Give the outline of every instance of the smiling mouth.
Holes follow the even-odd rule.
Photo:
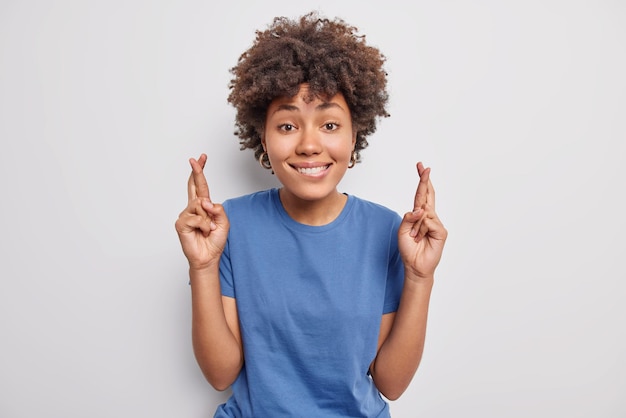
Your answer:
[[[330,163],[329,165],[314,167],[305,167],[307,168],[301,167],[295,167],[298,172],[305,175],[315,175],[320,173],[326,170],[330,167]]]

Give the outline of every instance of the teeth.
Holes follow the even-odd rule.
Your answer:
[[[329,167],[327,166],[319,166],[321,167],[305,168],[297,168],[298,172],[304,174],[308,175],[312,175],[317,174],[327,169]]]

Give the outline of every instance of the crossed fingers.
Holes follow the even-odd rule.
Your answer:
[[[193,158],[190,158],[189,161],[192,168],[192,172],[190,175],[188,182],[188,199],[190,203],[197,198],[206,198],[210,200],[210,196],[208,184],[205,176],[203,170],[207,160],[206,154],[201,154],[197,161]]]
[[[410,235],[417,242],[427,235],[430,229],[431,219],[437,218],[434,212],[435,206],[435,192],[429,177],[430,175],[430,168],[425,168],[422,162],[417,163],[417,169],[420,179],[415,195],[414,202],[413,215],[417,217],[416,221],[411,229]]]
[[[414,206],[413,210],[416,211],[421,208],[423,208],[427,204],[434,209],[435,205],[435,196],[434,189],[430,180],[430,168],[425,168],[422,162],[418,162],[417,169],[420,179],[416,192],[414,200]]]
[[[192,170],[188,180],[188,204],[187,213],[195,218],[194,224],[196,228],[200,229],[205,237],[209,234],[211,230],[216,229],[212,217],[202,205],[212,205],[210,198],[209,187],[205,176],[203,170],[207,160],[206,154],[202,154],[198,159],[190,158],[189,160]]]

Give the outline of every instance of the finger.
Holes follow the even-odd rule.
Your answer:
[[[417,231],[415,236],[414,238],[415,242],[418,242],[423,238],[429,233],[429,218],[424,218],[417,227]]]
[[[414,238],[419,230],[419,227],[425,215],[425,211],[420,208],[416,210],[405,214],[403,220],[403,225],[402,230],[410,236]]]
[[[186,208],[179,214],[179,218],[187,216],[194,216],[196,215],[206,217],[212,217],[205,209],[205,205],[208,206],[213,204],[206,199],[195,198],[189,202]]]
[[[224,209],[223,205],[211,202],[207,199],[203,199],[202,208],[212,220],[216,225],[217,227],[224,228],[228,231],[229,225],[229,221]]]
[[[425,216],[419,226],[419,228],[414,238],[416,242],[427,236],[436,240],[445,240],[447,235],[447,231],[443,225],[440,220],[432,210],[427,210]]]
[[[204,175],[203,170],[207,158],[205,154],[202,154],[198,160],[192,158],[188,159],[192,168],[192,173],[190,178],[188,190],[190,199],[197,197],[210,199],[209,189],[208,184]]]
[[[434,211],[435,207],[435,191],[431,180],[429,175],[428,189],[426,203],[431,206]]]
[[[425,168],[422,162],[418,162],[417,164],[417,168],[418,174],[420,177],[425,169]]]
[[[223,205],[216,203],[209,202],[208,199],[203,199],[202,204],[202,209],[205,210],[208,215],[211,219],[211,229],[213,230],[220,229],[228,232],[230,223],[225,211]]]
[[[208,207],[214,205],[207,200],[209,199],[203,199],[197,198],[192,201],[189,204],[179,215],[177,220],[177,224],[182,223],[181,225],[184,225],[188,219],[193,219],[197,217],[200,219],[203,219],[210,224],[213,220],[211,215],[205,210],[205,206]]]
[[[192,166],[192,171],[188,179],[188,201],[190,202],[197,197],[196,191],[196,187],[194,179],[193,166],[190,159],[189,161]],[[205,165],[207,158],[206,154],[202,153],[198,159],[197,162],[201,167],[203,169]]]
[[[420,161],[417,165],[417,169],[420,179],[416,192],[414,200],[414,210],[422,207],[427,201],[428,192],[429,184],[429,180],[430,168],[424,168],[423,164]]]
[[[426,198],[426,203],[432,206],[434,210],[435,204],[435,192],[430,175],[430,168],[428,168],[428,184]],[[427,170],[423,165],[420,161],[418,164],[418,173],[421,177],[423,173]]]
[[[188,202],[190,203],[197,197],[196,194],[196,189],[193,176],[193,171],[192,171],[189,176],[187,185],[188,197]]]
[[[212,230],[216,229],[215,217],[216,216],[209,212],[215,211],[214,206],[216,206],[207,199],[209,198],[196,198],[181,215],[181,217],[188,218],[198,216],[203,219],[207,226],[206,228],[202,228],[202,230],[205,235],[208,230]]]
[[[445,241],[447,235],[447,231],[438,219],[426,217],[420,226],[420,229],[414,239],[416,243],[417,242],[426,237],[429,239],[433,239],[437,241]]]
[[[206,217],[210,217],[211,215],[207,212],[206,208],[211,206],[212,204],[208,198],[196,198],[193,202],[192,208],[193,207],[192,213],[202,216]]]
[[[199,230],[205,237],[209,235],[212,230],[216,229],[216,225],[212,222],[210,218],[199,215],[187,215],[187,216],[179,218],[176,223],[176,228],[179,233],[186,233]]]
[[[198,159],[199,160],[197,160],[200,165],[202,169],[204,169],[207,159],[207,155],[203,153],[202,153]]]

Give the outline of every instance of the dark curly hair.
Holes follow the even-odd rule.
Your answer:
[[[259,158],[263,151],[261,141],[263,133],[267,109],[273,99],[284,96],[291,97],[298,93],[301,83],[309,83],[310,101],[317,97],[331,97],[338,93],[342,93],[350,109],[353,126],[357,130],[355,150],[357,162],[360,158],[360,152],[369,145],[365,138],[375,132],[377,118],[390,116],[386,110],[388,95],[386,90],[387,74],[382,67],[386,59],[379,50],[365,43],[365,35],[358,35],[358,29],[337,18],[333,20],[322,18],[315,12],[311,12],[295,20],[277,16],[265,31],[256,31],[256,38],[252,46],[239,57],[237,65],[229,70],[233,75],[229,85],[230,93],[227,101],[236,108],[235,134],[239,137],[242,150],[248,148],[255,149],[255,158]]]

